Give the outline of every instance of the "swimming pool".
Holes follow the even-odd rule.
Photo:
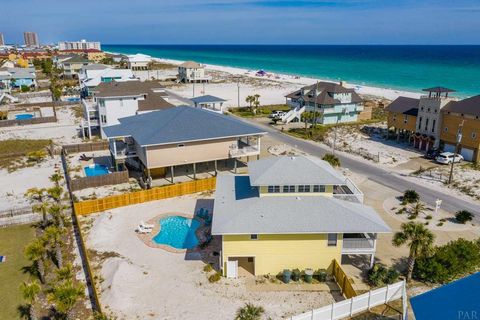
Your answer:
[[[160,231],[153,239],[154,242],[158,244],[164,244],[179,249],[187,249],[192,248],[198,245],[198,240],[196,234],[195,234],[200,225],[200,221],[179,216],[170,216],[160,220]]]
[[[105,175],[109,173],[111,173],[110,172],[107,167],[107,166],[99,164],[94,164],[84,168],[84,169],[86,176],[90,177],[91,176],[96,176]]]
[[[32,114],[24,113],[26,114],[19,114],[15,115],[15,119],[18,120],[24,120],[31,119],[35,116]]]

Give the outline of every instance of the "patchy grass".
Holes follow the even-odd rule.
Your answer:
[[[149,65],[148,64],[150,70],[158,70],[175,69],[179,67],[173,64],[160,62],[150,62]]]
[[[52,141],[48,139],[31,140],[23,139],[12,139],[0,141],[0,168],[6,168],[10,171],[13,171],[19,168],[31,166],[41,161],[37,156],[44,152],[46,147],[50,145]],[[34,159],[29,155],[35,155]],[[29,156],[29,159],[25,159],[26,156]],[[33,161],[29,161],[30,158]]]
[[[20,305],[24,304],[19,287],[23,281],[28,281],[28,273],[23,272],[22,268],[30,266],[30,262],[24,257],[24,247],[32,241],[35,236],[35,229],[29,225],[22,225],[4,228],[0,228],[0,255],[6,255],[6,262],[0,264],[0,281],[2,290],[0,290],[0,319],[19,319],[20,317],[17,309]]]
[[[82,106],[80,105],[76,105],[72,107],[71,106],[71,111],[72,110],[75,117],[76,118],[83,119],[84,117],[84,110]]]
[[[278,105],[267,105],[261,106],[257,109],[257,113],[255,114],[254,115],[249,107],[231,108],[228,110],[233,114],[241,117],[248,118],[255,118],[266,117],[272,113],[272,111],[288,111],[291,109],[288,105],[282,104]]]

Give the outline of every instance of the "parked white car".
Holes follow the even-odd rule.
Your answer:
[[[435,158],[436,162],[443,164],[451,164],[452,162],[457,163],[464,160],[463,156],[459,154],[455,155],[454,153],[450,152],[445,152],[441,153]]]
[[[285,112],[283,111],[275,110],[277,111],[273,111],[269,116],[269,118],[280,118],[285,115]]]

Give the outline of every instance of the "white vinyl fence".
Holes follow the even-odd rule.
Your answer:
[[[405,280],[391,285],[370,291],[364,294],[356,296],[350,299],[339,302],[292,317],[291,320],[337,320],[352,316],[366,311],[373,307],[385,304],[398,299],[403,299],[403,319],[407,320],[406,307],[406,289]]]

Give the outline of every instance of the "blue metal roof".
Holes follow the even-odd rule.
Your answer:
[[[410,300],[415,316],[416,320],[429,320],[433,319],[437,320],[464,319],[475,319],[480,316],[480,301],[478,297],[478,290],[480,287],[480,272],[477,273],[424,293],[411,298]]]
[[[197,108],[186,106],[181,106],[168,109],[150,112],[119,119],[120,124],[102,128],[109,138],[116,137],[132,136],[138,144],[142,146],[167,144],[191,141],[208,140],[248,135],[265,134],[263,130],[232,117]]]
[[[189,99],[195,103],[208,103],[221,102],[225,102],[226,100],[215,96],[209,95],[205,95],[203,96],[195,97],[191,99]]]

